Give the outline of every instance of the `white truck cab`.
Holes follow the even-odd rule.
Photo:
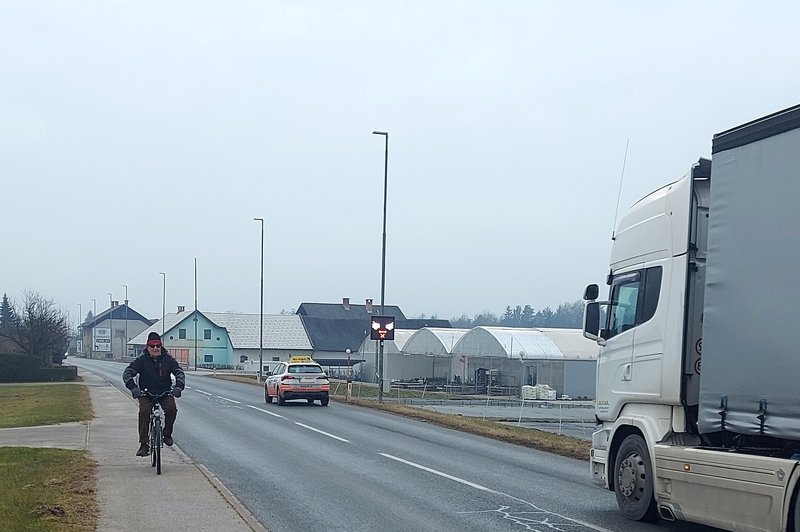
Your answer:
[[[600,344],[597,369],[597,430],[593,435],[590,464],[593,480],[616,493],[621,511],[632,520],[681,519],[732,530],[767,531],[800,530],[797,488],[800,451],[800,387],[795,384],[800,368],[791,319],[800,291],[793,281],[795,265],[800,259],[800,105],[715,135],[711,160],[699,159],[682,178],[642,198],[622,217],[612,241],[608,299],[600,302],[598,285],[590,285],[585,292],[584,334]]]

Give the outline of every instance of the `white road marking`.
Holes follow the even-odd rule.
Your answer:
[[[307,425],[303,424],[304,423],[295,422],[296,425],[303,427],[329,437],[346,443],[351,443],[345,439],[323,431]]]
[[[529,505],[538,510],[546,513],[599,532],[614,532],[602,527],[564,516],[550,511],[542,510],[531,503],[508,494],[491,489],[486,487],[422,465],[391,455],[383,453],[377,453],[382,456],[410,466],[448,479],[479,490],[507,497],[524,504]]]
[[[285,419],[285,417],[278,414],[276,414],[267,410],[262,409],[251,405],[247,405],[248,407],[253,409],[267,414],[278,418]]]
[[[241,404],[241,402],[237,401],[227,398],[220,396],[216,396],[220,399],[237,404]]]
[[[198,389],[194,391],[198,391],[197,392],[208,396],[212,396],[212,394]]]

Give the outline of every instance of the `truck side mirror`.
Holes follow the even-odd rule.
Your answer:
[[[597,299],[599,294],[599,288],[597,284],[589,284],[586,288],[584,294],[583,299],[587,301],[593,301]],[[599,313],[598,316],[599,318]]]
[[[596,302],[588,302],[584,308],[583,325],[583,334],[585,337],[596,341],[600,339],[600,303]]]

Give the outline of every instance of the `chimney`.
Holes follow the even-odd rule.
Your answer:
[[[185,310],[185,306],[178,306],[177,308],[177,312],[180,313],[184,312]]]
[[[366,301],[366,311],[368,314],[372,314],[373,310],[373,300],[369,298],[367,298]]]
[[[113,308],[119,305],[119,302],[116,300],[112,300],[112,308]]]
[[[343,298],[342,300],[342,304],[345,310],[349,311],[350,309],[350,298]]]

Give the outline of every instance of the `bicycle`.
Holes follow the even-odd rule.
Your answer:
[[[160,394],[154,394],[145,389],[142,391],[142,395],[153,400],[153,406],[150,414],[149,439],[151,462],[151,467],[156,467],[156,472],[158,476],[162,473],[161,459],[161,450],[163,443],[163,435],[164,413],[162,406],[161,408],[160,400],[168,396],[172,395],[171,391],[166,391]]]

